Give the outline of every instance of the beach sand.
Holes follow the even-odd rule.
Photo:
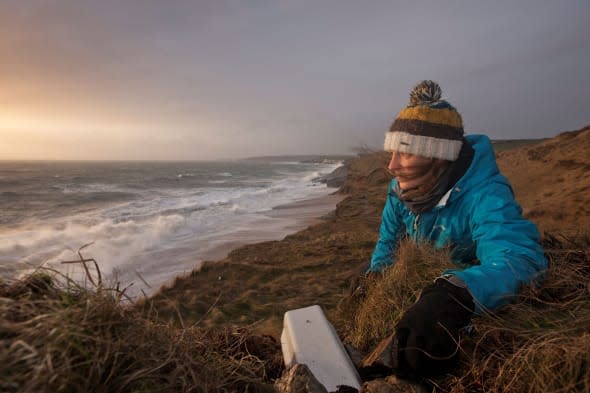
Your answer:
[[[176,278],[173,284],[161,288],[149,301],[157,310],[160,316],[176,320],[179,311],[185,321],[198,321],[200,326],[247,325],[258,332],[279,337],[285,311],[320,303],[328,312],[334,309],[352,277],[368,263],[377,237],[381,212],[390,178],[384,170],[387,160],[385,156],[368,157],[354,161],[340,193],[280,206],[266,213],[268,218],[285,223],[282,233],[276,233],[267,242],[243,237],[224,240],[224,246],[210,254],[212,259],[203,263],[200,269]]]
[[[213,237],[203,236],[189,246],[181,248],[151,254],[147,261],[124,272],[119,272],[118,281],[134,283],[128,292],[131,296],[152,295],[162,286],[170,286],[178,276],[184,276],[190,274],[194,270],[198,270],[205,261],[217,261],[225,259],[231,251],[250,244],[272,241],[279,241],[285,237],[324,221],[324,217],[330,216],[335,211],[337,203],[346,197],[333,189],[333,193],[296,202],[278,206],[264,213],[254,222],[247,226],[228,228],[227,233],[221,236],[217,234]]]
[[[210,261],[223,259],[233,250],[241,246],[254,243],[275,240],[279,240],[288,235],[304,229],[312,225],[322,222],[324,217],[333,212],[336,208],[337,203],[344,199],[344,195],[336,193],[317,197],[275,207],[263,215],[272,219],[272,221],[266,220],[260,223],[260,226],[256,228],[248,228],[234,232],[219,240],[202,254],[202,260]]]

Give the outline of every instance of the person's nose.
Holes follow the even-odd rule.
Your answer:
[[[395,152],[393,152],[389,163],[388,166],[389,171],[394,171],[400,168],[400,157],[399,153]]]

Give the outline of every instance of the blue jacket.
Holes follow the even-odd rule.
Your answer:
[[[473,161],[468,169],[451,190],[447,200],[442,199],[436,207],[420,214],[412,213],[392,190],[398,182],[394,179],[391,183],[383,212],[379,238],[372,256],[369,271],[380,271],[385,267],[394,263],[393,256],[400,238],[406,235],[415,240],[430,240],[438,249],[450,245],[452,262],[459,268],[443,271],[457,277],[466,284],[476,304],[476,313],[481,314],[483,310],[496,308],[509,302],[523,284],[531,283],[548,266],[539,242],[539,234],[535,225],[521,216],[522,210],[516,201],[508,180],[499,172],[490,139],[483,135],[470,135],[465,138],[474,150]]]

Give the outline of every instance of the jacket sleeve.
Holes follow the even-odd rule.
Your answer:
[[[476,302],[476,313],[480,314],[486,310],[492,310],[509,302],[518,292],[521,286],[532,283],[539,278],[548,265],[541,246],[539,233],[535,225],[521,216],[522,210],[514,198],[511,187],[505,183],[495,182],[480,193],[479,197],[475,198],[469,223],[471,227],[472,237],[476,245],[476,254],[481,264],[462,270],[450,270],[444,273],[451,273],[458,277],[466,284]]]
[[[391,182],[388,189],[388,193],[385,206],[383,210],[379,236],[376,246],[373,252],[370,265],[368,269],[369,272],[380,272],[386,267],[393,264],[393,255],[400,239],[405,234],[405,226],[399,212],[399,204],[397,199],[394,195],[392,190],[394,185],[395,180]]]

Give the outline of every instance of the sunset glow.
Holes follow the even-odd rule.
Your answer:
[[[516,4],[459,5],[378,3],[367,6],[352,2],[278,2],[271,5],[217,2],[155,4],[32,0],[25,2],[3,2],[0,10],[0,159],[145,159],[194,160],[276,154],[347,153],[364,144],[378,149],[396,109],[405,105],[405,93],[420,79],[434,79],[443,86],[443,95],[449,98],[464,116],[467,132],[484,132],[497,139],[546,137],[587,123],[590,52],[589,29],[585,16],[590,11],[588,3],[543,3],[527,1]]]

